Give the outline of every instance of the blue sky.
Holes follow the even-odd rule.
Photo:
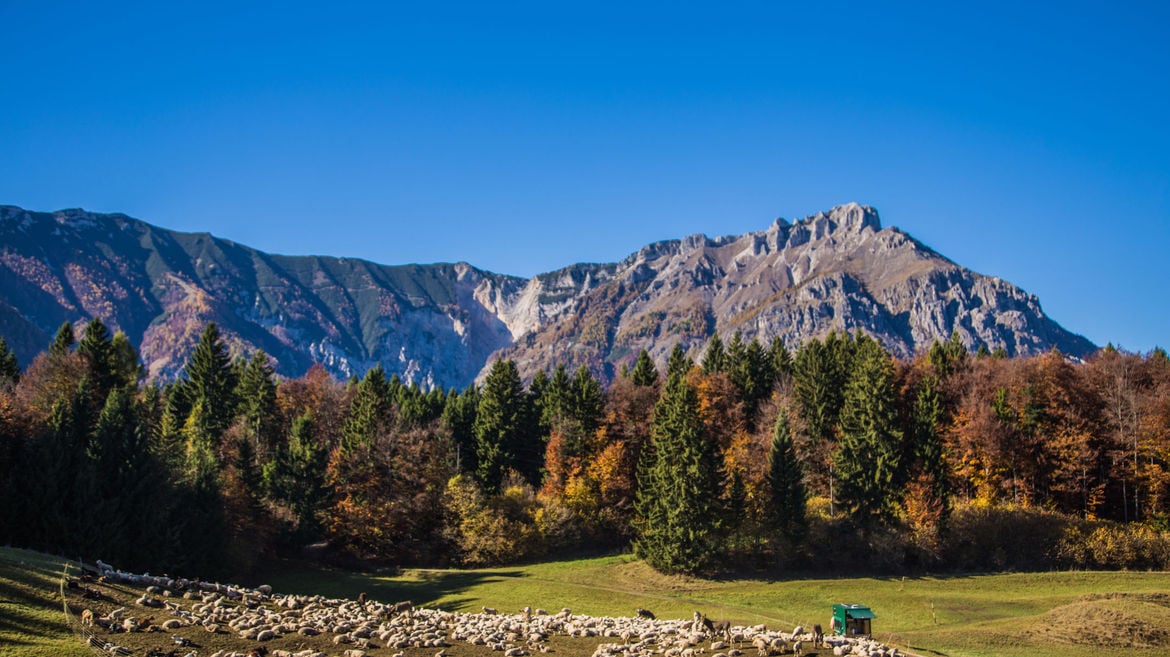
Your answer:
[[[608,3],[592,2],[396,3],[42,2],[0,0],[0,202],[43,211],[72,207],[126,214],[176,230],[206,231],[272,252],[360,257],[389,264],[464,260],[489,270],[525,276],[580,261],[613,261],[651,241],[701,233],[720,235],[763,229],[777,216],[796,219],[850,200],[874,205],[883,217],[962,265],[1009,280],[1039,297],[1047,313],[1071,330],[1136,351],[1169,345],[1170,308],[1164,288],[1170,276],[1170,3],[1140,2]]]

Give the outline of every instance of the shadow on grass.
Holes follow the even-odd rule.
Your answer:
[[[478,571],[432,570],[411,571],[411,577],[393,577],[367,573],[358,573],[301,563],[286,563],[270,571],[266,582],[282,593],[356,599],[363,591],[370,600],[388,603],[409,600],[419,606],[435,607],[436,600],[447,598],[439,607],[449,611],[462,610],[475,599],[468,597],[449,599],[483,584],[527,576],[520,570]]]
[[[57,593],[60,572],[54,570],[51,563],[21,559],[16,555],[18,559],[0,558],[0,643],[29,644],[21,637],[57,637],[62,633],[64,617]]]

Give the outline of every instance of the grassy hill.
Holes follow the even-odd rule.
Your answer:
[[[277,591],[353,598],[363,591],[374,599],[388,601],[411,599],[417,605],[469,612],[486,605],[511,613],[529,605],[554,611],[566,606],[588,615],[631,615],[637,606],[653,610],[660,618],[689,618],[695,609],[742,624],[759,624],[788,629],[799,623],[828,625],[830,605],[836,601],[869,604],[879,617],[874,623],[875,637],[923,655],[1052,657],[1162,655],[1170,644],[1170,573],[1114,572],[1073,572],[983,575],[955,577],[807,579],[789,581],[711,580],[664,576],[627,556],[470,571],[412,570],[391,577],[349,573],[283,564],[266,578]],[[21,550],[0,549],[0,645],[5,655],[92,655],[79,645],[65,626],[58,586],[62,565],[61,560]],[[566,657],[589,657],[597,640],[563,642],[557,652]],[[481,654],[463,647],[451,653],[469,657]],[[408,657],[429,657],[431,651],[406,652]],[[381,648],[370,655],[394,652]]]

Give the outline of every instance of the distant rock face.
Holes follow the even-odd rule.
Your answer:
[[[205,322],[216,321],[232,349],[243,355],[262,348],[276,360],[279,373],[295,377],[317,362],[342,378],[360,374],[377,363],[405,380],[429,386],[462,387],[473,381],[496,356],[514,358],[526,377],[559,364],[586,365],[606,378],[644,347],[661,363],[675,343],[698,348],[715,332],[769,340],[778,334],[790,347],[834,329],[869,331],[897,355],[907,356],[956,330],[968,346],[1002,347],[1010,354],[1036,353],[1055,347],[1079,357],[1096,347],[1047,318],[1034,297],[1005,282],[964,270],[894,228],[883,229],[875,210],[851,203],[791,224],[780,218],[764,232],[712,239],[701,235],[649,245],[616,264],[578,264],[528,280],[485,272],[466,264],[385,266],[355,259],[272,255],[208,235],[172,232],[117,214],[105,215],[73,210],[45,214],[0,205],[0,329],[24,365],[46,346],[62,321],[83,323],[95,315],[126,334],[138,347],[152,377],[177,377]]]
[[[940,256],[896,228],[883,228],[875,209],[851,203],[791,224],[780,218],[764,232],[710,239],[700,235],[648,246],[595,277],[598,283],[581,294],[556,320],[535,328],[498,355],[515,359],[526,377],[560,363],[573,367],[583,364],[610,378],[621,364],[629,364],[642,348],[661,364],[676,343],[688,349],[700,349],[715,331],[726,338],[737,331],[766,343],[778,335],[790,349],[832,330],[863,331],[876,337],[895,355],[907,357],[956,331],[968,347],[1004,348],[1009,355],[1041,353],[1055,347],[1072,356],[1083,356],[1097,349],[1090,341],[1067,331],[1045,316],[1037,299],[1005,281],[976,274]]]

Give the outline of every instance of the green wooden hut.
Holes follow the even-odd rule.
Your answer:
[[[833,604],[833,630],[835,634],[849,636],[872,636],[871,622],[876,616],[870,608],[859,604],[843,603]]]

